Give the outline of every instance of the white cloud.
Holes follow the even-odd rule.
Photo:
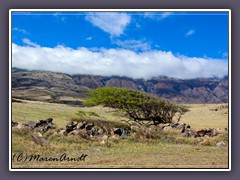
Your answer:
[[[29,46],[36,47],[41,47],[36,43],[35,43],[30,40],[26,38],[23,39],[23,43],[24,43]]]
[[[36,46],[37,47],[21,46],[13,44],[12,49],[12,59],[13,67],[24,68],[32,70],[44,70],[67,73],[70,74],[85,74],[109,76],[113,75],[124,76],[135,78],[150,78],[153,76],[158,76],[163,75],[171,77],[187,79],[189,78],[206,77],[222,77],[228,74],[228,62],[225,60],[210,59],[193,57],[177,56],[173,55],[171,52],[159,51],[150,51],[138,53],[130,50],[122,49],[95,49],[94,51],[86,48],[73,49],[63,46],[59,46],[52,48]]]
[[[195,30],[193,29],[191,29],[188,31],[187,32],[185,35],[186,36],[190,36],[194,34],[195,32]]]
[[[140,40],[126,40],[124,41],[118,40],[114,41],[113,43],[119,46],[124,49],[128,49],[136,51],[147,51],[151,49],[150,45],[148,45],[150,44]]]
[[[57,18],[59,20],[63,22],[65,22],[67,18],[68,17],[63,16],[63,14],[58,12],[54,13],[53,16]]]
[[[145,12],[144,15],[145,18],[149,18],[155,20],[163,20],[167,18],[173,14],[172,12],[165,12],[161,13],[153,12]]]
[[[16,31],[21,33],[24,34],[30,34],[30,33],[26,31],[27,30],[20,28],[16,27],[12,29],[12,31]]]
[[[92,37],[86,37],[85,40],[92,40]]]
[[[120,36],[124,31],[126,27],[130,22],[131,21],[131,17],[125,13],[111,12],[98,12],[96,13],[88,13],[85,18],[88,21],[102,30],[108,33],[112,36]]]

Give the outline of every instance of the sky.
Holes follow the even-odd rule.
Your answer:
[[[114,75],[148,79],[157,76],[166,76],[183,79],[219,77],[220,78],[228,75],[228,12],[152,12],[147,12],[12,12],[12,66],[32,70],[43,70],[73,74],[84,74],[108,76]]]

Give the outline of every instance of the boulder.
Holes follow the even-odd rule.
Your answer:
[[[204,137],[206,133],[206,130],[205,129],[201,129],[197,131],[196,130],[197,137]]]
[[[221,142],[217,142],[216,145],[218,147],[225,147],[226,145],[222,140]]]
[[[72,130],[76,127],[78,123],[77,122],[69,121],[66,126],[66,130],[68,133],[72,131],[74,131]]]
[[[87,123],[86,128],[85,126],[86,130],[91,130],[94,126],[94,124],[92,123]]]
[[[12,120],[12,127],[14,127],[18,125],[18,123],[17,122],[13,122]]]
[[[68,135],[79,135],[80,134],[80,130],[75,130],[71,131]]]
[[[212,129],[210,128],[208,129],[206,129],[205,132],[206,132],[205,135],[206,137],[206,135],[210,137],[211,137],[212,131]]]
[[[213,128],[211,132],[211,137],[219,135],[218,134],[218,133],[217,129],[215,129]]]
[[[48,118],[47,121],[47,123],[52,123],[53,119],[54,118]]]
[[[216,129],[218,134],[220,134],[227,133],[228,132],[227,128],[221,129],[222,128],[217,128],[219,129]]]
[[[121,129],[122,131],[122,133],[120,137],[124,139],[127,138],[128,134],[129,136],[129,131],[125,128]]]
[[[102,128],[98,127],[97,130],[98,134],[100,134],[100,135],[104,133],[104,130]]]
[[[175,128],[179,126],[179,123],[178,122],[174,124],[169,125],[173,128]]]
[[[58,133],[65,136],[68,135],[67,131],[62,129],[62,131],[61,129]]]
[[[115,134],[116,134],[120,136],[122,135],[122,131],[121,128],[113,128],[114,135]]]
[[[31,121],[26,124],[25,125],[32,129],[34,129],[35,128],[37,123],[33,121]]]
[[[190,129],[186,129],[184,133],[181,135],[184,137],[188,137],[195,138],[197,136],[196,131]]]
[[[23,124],[19,123],[18,124],[17,126],[14,126],[19,129],[29,128],[29,127]]]
[[[76,127],[76,129],[84,129],[87,123],[85,121],[83,122],[79,122]]]
[[[122,138],[124,139],[125,138],[130,135],[130,130],[129,130],[125,128],[113,128],[114,135],[118,135]]]
[[[174,129],[178,130],[180,133],[184,133],[186,128],[186,124],[184,123],[180,125],[179,125]]]

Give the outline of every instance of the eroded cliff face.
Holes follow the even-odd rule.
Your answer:
[[[62,97],[67,97],[76,99],[86,97],[86,89],[95,89],[99,87],[118,87],[142,91],[164,98],[177,103],[224,103],[228,102],[228,77],[222,78],[224,79],[212,78],[185,79],[177,79],[165,77],[155,77],[149,80],[139,79],[134,79],[126,77],[111,76],[110,77],[87,75],[69,75],[61,73],[42,71],[30,71],[14,68],[12,69],[12,96],[16,98],[39,100],[58,100]]]

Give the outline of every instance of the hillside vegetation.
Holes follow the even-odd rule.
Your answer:
[[[23,99],[36,100],[40,101],[62,103],[76,105],[82,105],[82,98],[85,98],[87,89],[95,89],[101,87],[115,87],[136,90],[155,95],[175,103],[228,103],[228,78],[220,79],[216,78],[196,79],[183,80],[165,77],[154,77],[148,80],[140,79],[133,79],[126,77],[120,77],[114,76],[108,77],[88,75],[69,75],[61,73],[42,71],[31,71],[14,68],[12,70],[12,93],[13,97]]]

